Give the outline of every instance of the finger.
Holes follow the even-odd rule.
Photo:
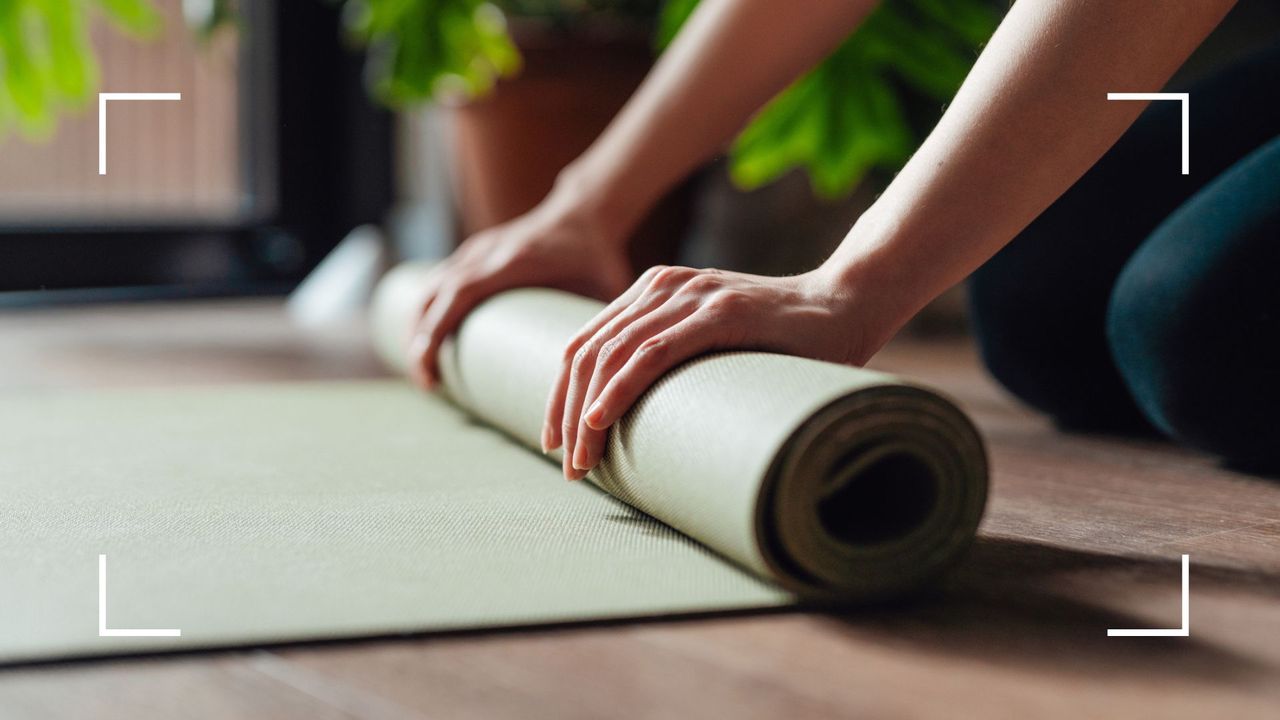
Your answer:
[[[561,445],[563,436],[558,426],[560,418],[563,413],[565,393],[569,377],[567,373],[563,372],[563,360],[560,368],[550,390],[544,415],[544,422],[541,434],[541,443],[544,454],[552,451]],[[566,348],[566,354],[570,352],[571,346]],[[576,348],[572,348],[572,352],[576,353]]]
[[[566,479],[572,481],[581,480],[587,473],[573,467],[570,456],[567,452],[562,459],[562,471]]]
[[[579,347],[571,366],[564,392],[563,412],[557,423],[561,429],[564,451],[563,463],[566,479],[577,480],[584,476],[585,472],[575,467],[573,460],[576,449],[577,417],[581,410],[585,390],[584,383],[584,374],[589,377],[590,369],[593,365],[597,347],[593,338]]]
[[[615,374],[586,413],[586,419],[589,427],[601,429],[608,428],[627,412],[641,395],[668,370],[696,355],[716,347],[718,340],[715,322],[695,314],[666,330],[643,341],[621,369]]]
[[[587,409],[592,407],[602,391],[644,341],[659,334],[676,325],[694,312],[697,303],[670,300],[661,307],[639,318],[606,340],[600,347],[581,407]],[[577,422],[573,463],[574,468],[585,471],[594,467],[602,459],[607,437],[607,427],[593,427],[586,419],[586,413],[581,412],[569,419]]]
[[[491,282],[490,278],[461,278],[444,284],[425,315],[421,324],[421,336],[425,337],[417,369],[422,373],[428,387],[435,387],[440,383],[439,362],[439,353],[444,340],[455,331],[463,319],[485,295]]]
[[[415,386],[423,390],[431,390],[431,385],[430,379],[423,369],[425,357],[429,343],[428,335],[416,331],[408,348],[409,361],[407,366],[410,378]]]
[[[425,287],[418,313],[414,318],[410,341],[406,351],[408,356],[407,367],[409,371],[410,377],[414,384],[423,389],[429,389],[429,380],[422,368],[424,363],[424,357],[429,344],[429,337],[424,331],[423,320],[437,297],[440,287],[440,275],[438,267],[427,275],[424,281]]]
[[[600,329],[633,303],[648,287],[652,278],[663,268],[655,267],[647,271],[626,290],[603,309],[577,333],[571,339],[564,349],[559,370],[548,397],[541,437],[541,442],[544,453],[561,446],[565,442],[561,425],[564,416],[566,393],[574,360],[581,347],[597,333]]]
[[[591,379],[594,374],[597,356],[604,343],[641,318],[663,306],[678,288],[669,283],[655,283],[650,284],[632,304],[620,312],[580,346],[569,369],[569,378],[565,387],[563,411],[558,423],[563,439],[564,453],[572,470],[583,470],[573,462],[577,454],[578,427]],[[586,473],[569,472],[569,479],[577,479]]]

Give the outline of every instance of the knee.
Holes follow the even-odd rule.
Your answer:
[[[1141,256],[1122,274],[1113,293],[1106,320],[1107,339],[1115,363],[1135,403],[1150,422],[1175,440],[1236,462],[1261,467],[1275,467],[1280,459],[1280,435],[1274,418],[1277,376],[1269,366],[1266,349],[1249,343],[1251,320],[1218,293],[1208,293],[1182,257],[1165,257],[1160,260]]]
[[[1107,340],[1115,363],[1131,395],[1145,416],[1165,434],[1186,441],[1199,434],[1199,426],[1206,415],[1206,366],[1196,356],[1193,333],[1173,322],[1170,313],[1159,307],[1151,293],[1152,278],[1125,275],[1117,286],[1106,319]]]
[[[1280,261],[1280,182],[1275,181],[1280,164],[1279,138],[1234,166],[1184,205],[1147,239],[1123,270],[1111,295],[1107,318],[1108,343],[1117,366],[1138,405],[1155,425],[1179,440],[1237,462],[1267,468],[1280,467],[1280,424],[1275,417],[1280,398],[1280,297],[1271,271]]]

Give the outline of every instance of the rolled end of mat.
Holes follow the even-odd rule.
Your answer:
[[[425,281],[431,268],[430,263],[402,263],[389,271],[376,286],[371,302],[369,317],[371,336],[375,351],[383,362],[391,369],[401,373],[407,373],[408,346],[417,323],[420,318],[420,311],[426,295],[427,286]]]
[[[988,466],[980,437],[966,416],[944,397],[896,377],[862,369],[767,353],[732,352],[709,355],[677,367],[651,388],[611,431],[604,459],[588,478],[612,496],[670,525],[755,574],[814,600],[873,600],[905,592],[936,577],[962,553],[974,535],[985,504]],[[557,373],[565,342],[601,308],[600,303],[548,290],[525,289],[499,294],[474,310],[440,358],[448,397],[473,415],[533,448],[538,442],[548,391]],[[403,370],[408,340],[420,310],[427,266],[406,264],[392,271],[377,289],[371,322],[379,351],[391,366]]]
[[[973,539],[985,505],[987,490],[987,460],[980,436],[968,418],[949,401],[929,391],[909,385],[879,385],[856,391],[831,403],[804,422],[784,444],[761,487],[757,518],[758,546],[780,582],[802,594],[821,598],[870,600],[899,594],[929,582],[955,561]]]

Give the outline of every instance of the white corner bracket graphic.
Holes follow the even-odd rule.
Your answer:
[[[107,175],[106,154],[107,130],[107,105],[109,101],[176,101],[181,100],[181,93],[99,93],[99,164],[98,175]]]
[[[1189,555],[1183,554],[1181,558],[1181,576],[1182,580],[1181,607],[1181,627],[1166,629],[1108,629],[1107,636],[1138,637],[1189,637]]]
[[[1107,93],[1107,100],[1136,101],[1147,101],[1176,100],[1181,102],[1181,175],[1189,175],[1189,93],[1118,93]]]
[[[181,629],[111,629],[107,628],[106,609],[106,554],[98,554],[99,579],[98,592],[98,637],[181,637]]]

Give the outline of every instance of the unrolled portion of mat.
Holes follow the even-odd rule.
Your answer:
[[[0,405],[0,663],[89,656],[769,607],[791,602],[789,595],[747,574],[690,539],[588,485],[566,483],[553,465],[438,399],[421,394],[400,380],[205,388],[9,394]],[[111,629],[179,629],[181,637],[99,637],[98,554],[106,554],[106,628]]]
[[[493,297],[470,316],[444,355],[445,383],[455,405],[396,380],[204,388],[10,394],[0,406],[0,663],[5,662],[776,607],[801,597],[863,599],[902,591],[934,577],[959,554],[975,530],[985,499],[986,467],[980,440],[960,411],[937,395],[891,376],[761,352],[717,354],[685,364],[661,380],[611,432],[605,461],[589,483],[565,483],[557,465],[532,450],[563,344],[600,305],[549,290],[522,290]],[[393,272],[380,291],[374,328],[388,357],[396,361],[416,314],[421,268]],[[178,637],[121,635],[130,630],[180,630]],[[99,555],[106,555],[106,586],[99,583]]]
[[[602,463],[589,477],[597,487],[698,540],[758,576],[803,595],[822,599],[867,600],[903,592],[930,580],[955,560],[974,535],[987,497],[987,464],[982,443],[972,424],[951,402],[924,388],[892,376],[857,368],[768,353],[733,352],[709,355],[684,364],[662,378],[612,430]],[[538,444],[547,396],[569,338],[603,307],[599,303],[552,290],[524,289],[496,295],[470,314],[442,356],[444,387],[458,405],[533,449]],[[382,284],[375,303],[374,324],[380,350],[389,362],[403,364],[408,337],[420,311],[425,266],[398,267]]]

